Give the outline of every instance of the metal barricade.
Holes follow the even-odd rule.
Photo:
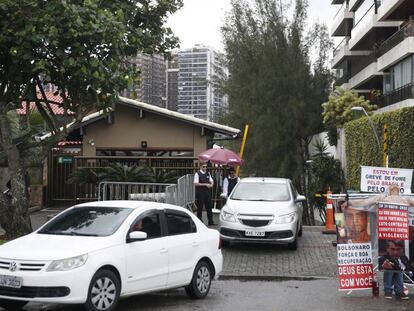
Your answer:
[[[150,183],[142,183],[120,182],[114,182],[106,181],[100,183],[98,187],[98,201],[111,200],[138,200],[147,201],[166,202],[166,188],[174,184]]]
[[[177,180],[177,184],[153,183],[112,182],[108,181],[102,182],[98,185],[98,201],[111,200],[136,200],[161,202],[180,206],[192,210],[195,203],[194,175],[189,174],[181,177]]]
[[[192,208],[195,203],[195,196],[194,179],[194,175],[188,174],[183,176],[177,180],[177,200],[178,200],[176,204],[178,205],[186,208],[192,210]]]

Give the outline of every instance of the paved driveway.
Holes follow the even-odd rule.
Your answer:
[[[321,233],[323,227],[304,227],[303,235],[299,240],[299,246],[297,250],[293,251],[282,245],[250,244],[233,244],[223,250],[224,264],[223,277],[248,277],[260,279],[283,277],[282,278],[330,277],[334,277],[337,273],[336,260],[336,248],[331,245],[336,236],[332,235],[325,235]]]

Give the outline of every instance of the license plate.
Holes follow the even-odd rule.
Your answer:
[[[21,288],[23,280],[24,279],[20,277],[12,276],[0,275],[0,287],[6,287],[17,288]]]
[[[263,231],[258,231],[248,230],[250,231],[245,231],[245,236],[256,237],[263,237],[265,236],[265,232]]]

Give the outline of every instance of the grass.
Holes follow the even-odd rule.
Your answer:
[[[0,245],[6,242],[5,240],[1,240],[0,238]]]

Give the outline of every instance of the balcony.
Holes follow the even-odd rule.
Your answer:
[[[349,80],[350,76],[351,78],[351,73],[349,69],[349,67],[345,62],[344,66],[345,65],[344,67],[338,68],[334,71],[335,75],[334,82],[334,86],[339,86],[344,87]]]
[[[374,2],[367,10],[359,19],[355,21],[355,24],[351,32],[351,38],[349,41],[349,46],[350,50],[367,50],[371,48],[377,42],[378,38],[392,34],[401,24],[401,21],[378,21],[378,17],[376,13],[377,8]]]
[[[380,88],[382,85],[382,77],[383,73],[378,71],[377,66],[377,60],[376,56],[375,51],[371,51],[369,55],[362,57],[357,61],[353,62],[351,70],[351,77],[348,83],[349,88],[356,89],[363,89]]]
[[[378,70],[382,71],[386,69],[396,63],[402,60],[408,56],[414,53],[414,20],[410,19],[400,30],[390,37],[379,46],[377,51],[378,59]]]
[[[349,37],[345,37],[340,43],[334,50],[333,53],[333,57],[331,63],[331,67],[335,69],[336,68],[340,66],[345,59],[354,59],[354,58],[366,56],[370,55],[371,51],[367,50],[368,51],[350,51],[349,49],[348,40],[349,42]]]
[[[376,97],[371,101],[375,104],[380,108],[388,107],[392,105],[394,109],[399,108],[410,106],[414,106],[414,82],[412,82],[399,88],[387,94],[381,95]],[[398,103],[398,107],[394,106]]]
[[[336,14],[335,13],[333,24],[331,31],[332,36],[349,36],[352,28],[354,13],[349,11],[348,8],[347,2],[344,2]]]
[[[383,0],[380,7],[378,9],[378,20],[382,21],[401,20],[407,20],[410,16],[414,14],[414,8],[412,0]]]
[[[364,0],[350,0],[349,3],[349,10],[351,11],[355,11],[358,7],[363,1]]]

